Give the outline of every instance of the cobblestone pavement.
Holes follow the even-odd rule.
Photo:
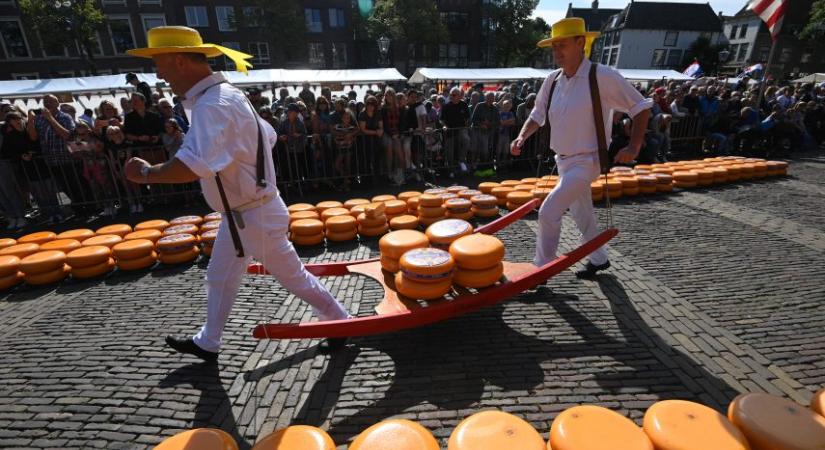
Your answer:
[[[526,292],[498,306],[428,327],[353,340],[347,349],[329,357],[319,354],[316,341],[255,341],[249,334],[256,323],[310,321],[309,309],[268,277],[246,277],[227,329],[225,346],[218,365],[199,364],[195,359],[171,354],[162,344],[166,333],[194,333],[205,317],[202,264],[129,275],[115,274],[101,281],[66,282],[55,289],[22,288],[0,299],[0,448],[146,448],[183,429],[210,425],[230,432],[245,449],[271,430],[290,424],[313,424],[328,430],[340,448],[366,427],[387,417],[415,418],[444,442],[460,419],[483,408],[499,408],[522,416],[546,436],[552,419],[564,408],[585,402],[611,407],[638,421],[648,406],[660,399],[683,398],[702,402],[722,411],[739,391],[766,391],[805,403],[825,381],[825,185],[820,175],[825,167],[824,157],[809,156],[791,165],[792,178],[692,191],[659,199],[622,201],[613,210],[620,233],[609,249],[614,268],[597,281],[579,281],[568,271],[552,279],[549,286]],[[327,278],[323,281],[355,314],[368,315],[381,294],[375,282],[357,276]],[[537,225],[533,216],[501,232],[511,261],[531,261]],[[375,241],[300,251],[306,262],[363,259],[377,252]],[[566,222],[562,245],[569,249],[577,241],[572,225]]]

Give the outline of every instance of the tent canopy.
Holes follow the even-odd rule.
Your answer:
[[[306,81],[313,84],[326,83],[352,84],[359,83],[374,83],[407,80],[395,68],[381,68],[379,69],[329,70],[299,70],[277,69],[250,70],[248,75],[236,72],[225,72],[230,82],[236,85],[257,85],[274,83],[285,84],[299,84]],[[22,80],[0,81],[0,97],[9,98],[31,97],[51,93],[101,93],[126,88],[125,75],[111,75],[35,80]],[[138,74],[139,79],[153,86],[160,81],[154,73]]]
[[[792,81],[795,83],[816,83],[821,81],[825,81],[825,73],[814,73],[798,79]]]
[[[408,81],[412,84],[421,84],[428,80],[463,81],[489,82],[494,81],[532,79],[545,78],[547,72],[542,70],[526,67],[518,68],[483,68],[467,69],[445,68],[418,68]]]

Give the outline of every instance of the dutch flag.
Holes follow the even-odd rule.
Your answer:
[[[763,70],[763,65],[760,63],[758,63],[753,65],[746,68],[742,73],[738,75],[738,78],[742,78],[748,76],[752,78],[757,77],[761,74]]]
[[[688,66],[683,72],[683,74],[691,77],[696,78],[702,75],[703,71],[699,62],[697,59],[694,59],[693,63]]]

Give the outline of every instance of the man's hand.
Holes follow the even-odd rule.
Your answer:
[[[147,179],[141,174],[141,170],[145,167],[150,167],[150,164],[146,161],[137,157],[133,157],[126,162],[124,166],[124,173],[127,179],[135,183],[147,183]]]
[[[510,153],[514,156],[519,156],[520,154],[525,141],[525,138],[518,136],[511,144]]]
[[[42,111],[42,115],[43,115],[45,119],[50,121],[54,119],[54,118],[51,112],[47,108],[43,108]]]
[[[614,159],[614,163],[621,164],[629,164],[635,160],[639,153],[639,149],[633,150],[629,146],[621,149],[616,155]]]

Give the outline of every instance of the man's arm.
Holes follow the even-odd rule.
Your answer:
[[[29,138],[33,141],[38,141],[38,136],[35,123],[36,119],[36,116],[32,110],[29,110],[28,114],[28,118],[26,127]]]
[[[539,124],[533,120],[533,118],[528,116],[528,117],[521,129],[516,139],[512,141],[511,146],[511,154],[515,156],[521,155],[520,154],[525,141],[540,128]]]
[[[178,159],[174,158],[162,164],[151,165],[147,162],[139,158],[132,158],[125,164],[125,172],[127,179],[133,182],[146,184],[157,183],[165,183],[172,184],[187,183],[199,180],[200,177],[193,172],[182,162]],[[144,167],[148,167],[145,177],[142,173]]]
[[[47,120],[52,127],[55,132],[61,139],[66,140],[70,140],[72,132],[60,124],[58,120],[53,116],[49,110],[44,108],[42,113],[43,117]]]
[[[650,109],[644,109],[632,118],[632,124],[630,141],[627,147],[620,150],[614,159],[616,163],[629,163],[636,159],[642,146],[650,117]]]

